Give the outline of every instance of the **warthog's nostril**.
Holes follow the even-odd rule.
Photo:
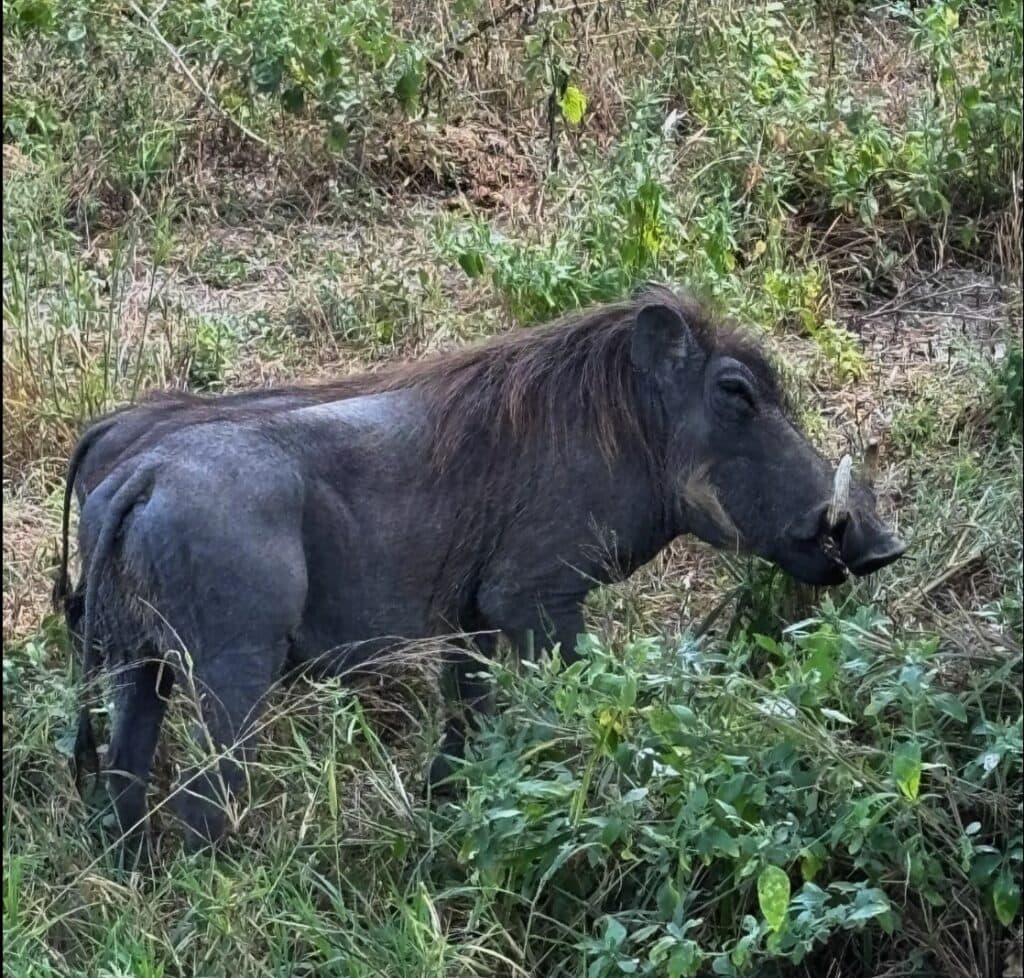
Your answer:
[[[850,525],[850,516],[848,512],[842,512],[836,513],[834,505],[830,503],[822,507],[819,515],[818,528],[818,539],[822,549],[827,556],[837,564],[845,567],[842,555],[843,540]]]
[[[833,523],[829,522],[824,529],[826,535],[838,544],[841,544],[844,537],[850,524],[850,519],[849,514],[845,514]]]

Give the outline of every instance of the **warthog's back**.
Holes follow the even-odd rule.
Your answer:
[[[149,473],[145,487],[124,518],[122,560],[158,609],[174,594],[194,589],[196,568],[219,568],[207,597],[226,614],[286,622],[292,658],[306,661],[332,651],[328,665],[366,658],[381,645],[379,639],[420,638],[444,629],[442,622],[458,614],[458,598],[445,578],[445,556],[456,544],[460,499],[442,490],[425,454],[422,421],[410,392],[394,392],[281,412],[267,419],[213,422],[172,431],[149,450],[123,460],[88,498],[80,521],[83,551],[88,561],[117,491],[141,472]],[[177,621],[169,610],[160,613],[183,642],[194,628],[184,607]],[[279,614],[269,615],[281,591],[289,597]],[[302,601],[295,611],[295,581],[301,581]]]

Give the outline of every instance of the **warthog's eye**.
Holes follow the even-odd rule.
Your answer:
[[[753,388],[749,381],[744,377],[736,373],[728,373],[719,378],[718,383],[719,389],[728,397],[730,404],[745,411],[752,412],[756,410],[756,400]]]

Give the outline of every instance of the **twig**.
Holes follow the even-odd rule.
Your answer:
[[[956,594],[951,594],[951,600],[963,619],[967,623],[983,647],[987,643],[997,647],[1001,646],[1017,656],[1023,651],[1020,645],[1010,633],[995,632],[992,628],[983,628],[978,622],[972,613],[965,608]]]
[[[695,639],[704,636],[718,619],[725,610],[740,594],[744,589],[744,585],[739,585],[730,590],[720,602],[708,613],[695,630],[693,636]]]
[[[224,110],[207,90],[201,84],[186,64],[180,53],[162,34],[152,18],[143,11],[134,0],[129,0],[129,7],[135,15],[143,21],[156,41],[164,48],[174,62],[178,70],[182,73],[213,112],[235,128],[251,141],[268,150],[273,151],[274,147]]]
[[[985,553],[979,548],[974,550],[963,559],[950,563],[936,578],[909,595],[900,604],[913,599],[914,603],[920,603],[933,592],[961,572],[983,558]]]
[[[921,312],[911,308],[911,304],[921,297],[915,296],[907,296],[905,297],[895,297],[876,309],[859,315],[861,319],[872,319],[885,315],[901,313],[908,309],[912,312]],[[960,286],[940,290],[929,294],[927,299],[932,300],[950,295],[962,294],[967,290]],[[934,274],[928,279],[934,278]]]
[[[931,316],[991,323],[994,317],[990,316],[967,313],[954,310],[946,311],[923,309],[905,308],[901,308],[898,313],[903,316]],[[871,318],[866,316],[860,318]]]
[[[446,59],[462,53],[460,49],[472,41],[505,22],[518,13],[522,13],[524,9],[524,4],[517,1],[504,10],[480,21],[466,34],[452,42],[430,59]]]

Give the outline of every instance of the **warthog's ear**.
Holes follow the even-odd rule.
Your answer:
[[[647,304],[637,312],[631,350],[632,360],[636,367],[647,372],[655,370],[658,365],[683,360],[692,352],[694,341],[689,327],[677,309],[661,304]]]

